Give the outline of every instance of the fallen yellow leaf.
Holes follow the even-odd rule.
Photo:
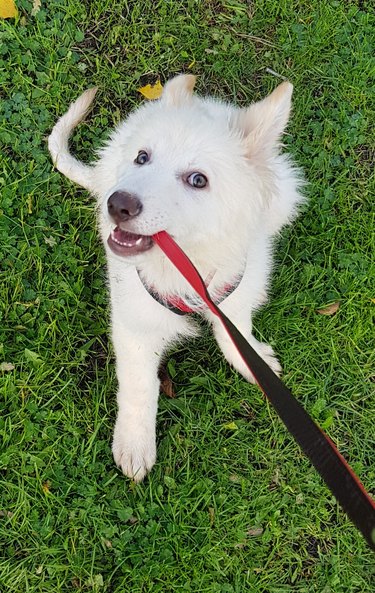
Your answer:
[[[49,494],[50,492],[51,482],[48,480],[42,484],[42,489],[45,494]]]
[[[16,17],[18,13],[14,0],[0,0],[0,18],[12,18]]]
[[[236,423],[234,422],[229,422],[231,423],[224,424],[224,428],[230,430],[238,430],[238,427]]]
[[[339,302],[336,302],[323,308],[317,310],[317,314],[318,313],[322,315],[332,315],[336,313],[338,311],[340,304]]]
[[[159,80],[153,85],[149,84],[145,86],[138,89],[138,90],[146,99],[153,100],[157,99],[161,96],[163,89],[163,88]]]

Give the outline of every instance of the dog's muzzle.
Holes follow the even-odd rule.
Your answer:
[[[150,236],[137,234],[121,228],[121,224],[134,219],[142,212],[143,206],[138,196],[124,191],[115,191],[108,199],[107,204],[108,212],[112,220],[115,222],[116,226],[111,232],[107,242],[111,250],[118,255],[125,257],[142,253],[150,248],[155,244]]]

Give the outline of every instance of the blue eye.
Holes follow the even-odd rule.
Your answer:
[[[150,157],[149,156],[147,152],[143,150],[142,150],[140,151],[139,151],[137,156],[134,162],[139,165],[142,165],[148,162]]]
[[[203,174],[198,172],[194,172],[189,175],[186,179],[187,183],[193,187],[199,189],[206,187],[208,183],[208,181],[207,177]]]

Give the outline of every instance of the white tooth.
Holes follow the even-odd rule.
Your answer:
[[[117,244],[121,246],[122,246],[126,245],[115,238],[113,236],[113,241]]]
[[[142,237],[140,237],[140,238],[136,240],[135,244],[138,245],[140,245],[142,241]]]

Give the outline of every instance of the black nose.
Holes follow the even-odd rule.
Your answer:
[[[109,214],[114,220],[117,223],[131,219],[139,215],[143,207],[141,202],[137,196],[124,191],[116,191],[108,198],[107,205]]]

